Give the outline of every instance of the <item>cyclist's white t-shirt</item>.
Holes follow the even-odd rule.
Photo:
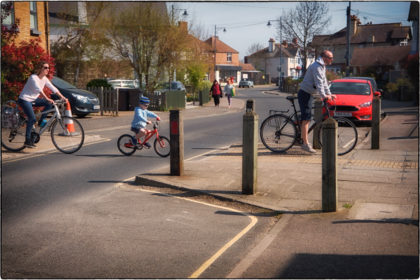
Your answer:
[[[31,102],[35,101],[43,90],[46,85],[49,89],[50,89],[55,93],[59,92],[59,91],[51,82],[45,75],[41,80],[38,75],[34,74],[30,76],[23,89],[19,96],[19,98],[26,101]]]

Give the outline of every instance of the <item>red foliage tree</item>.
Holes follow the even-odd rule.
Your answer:
[[[11,7],[2,5],[2,22],[1,45],[1,70],[1,89],[2,101],[8,100],[10,99],[17,100],[18,96],[23,88],[25,83],[29,76],[35,72],[35,68],[40,62],[44,61],[50,64],[50,71],[49,78],[52,78],[52,76],[55,71],[55,65],[54,60],[40,45],[41,40],[39,38],[31,40],[28,42],[24,41],[17,45],[15,44],[16,35],[18,31],[17,26],[19,21],[16,18],[16,23],[11,26],[7,26],[3,25],[3,19],[10,11]]]

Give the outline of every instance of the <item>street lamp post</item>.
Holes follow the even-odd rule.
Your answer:
[[[213,46],[214,50],[214,79],[216,79],[216,50],[217,52],[216,48],[217,36],[217,31],[219,30],[223,30],[223,32],[226,32],[226,28],[224,27],[217,27],[217,25],[215,25],[214,32],[214,48]]]
[[[176,10],[181,11],[185,11],[182,14],[183,17],[187,17],[188,15],[187,10],[185,9],[181,9],[175,8],[173,4],[171,6],[171,14],[172,24],[174,21],[174,14]],[[176,68],[174,68],[173,79],[173,81],[176,81]],[[169,84],[169,89],[170,87],[170,82]]]
[[[282,49],[281,51],[282,45],[282,22],[281,17],[277,20],[269,20],[267,24],[268,27],[271,27],[272,24],[270,23],[273,21],[279,22],[280,44],[279,58],[280,62],[278,72],[279,70],[279,88],[281,91],[281,82],[282,60]]]

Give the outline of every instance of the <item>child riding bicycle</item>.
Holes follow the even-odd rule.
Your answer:
[[[146,129],[146,125],[151,123],[152,122],[148,120],[148,117],[152,118],[156,118],[157,121],[159,121],[160,117],[154,113],[150,111],[147,110],[148,107],[150,103],[150,99],[144,96],[141,96],[139,100],[139,106],[135,108],[134,113],[134,117],[131,126],[131,131],[135,132],[136,134],[136,138],[139,139],[147,134],[148,130]],[[148,148],[152,147],[151,146],[147,141],[144,145]],[[134,145],[137,141],[133,143]]]

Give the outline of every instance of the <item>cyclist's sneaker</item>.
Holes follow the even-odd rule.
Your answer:
[[[147,142],[143,145],[147,148],[151,148],[151,145]]]
[[[309,143],[307,144],[302,144],[301,147],[304,151],[311,153],[316,153],[316,149],[315,151]]]
[[[25,141],[24,146],[28,148],[35,148],[36,146],[33,142],[29,141]]]

